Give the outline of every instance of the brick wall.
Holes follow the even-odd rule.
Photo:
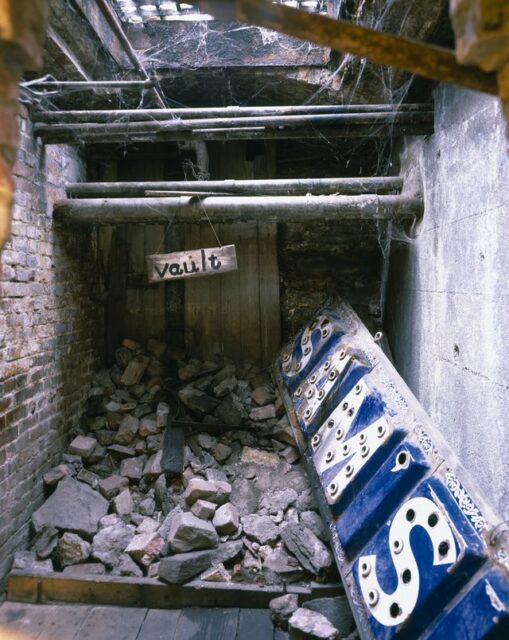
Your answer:
[[[95,262],[95,236],[93,231],[57,228],[52,221],[52,203],[63,195],[66,181],[82,180],[85,173],[84,159],[76,148],[61,146],[44,147],[32,136],[32,127],[25,109],[21,115],[18,158],[14,170],[16,191],[11,238],[1,256],[0,301],[0,594],[5,587],[5,575],[9,570],[14,550],[27,543],[30,516],[43,500],[42,475],[57,461],[67,442],[70,430],[79,422],[91,372],[100,365],[103,336],[103,312],[100,301],[100,291]]]

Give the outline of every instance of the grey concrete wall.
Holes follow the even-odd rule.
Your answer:
[[[497,99],[451,87],[439,87],[436,91],[436,134],[426,139],[409,140],[402,156],[402,171],[416,175],[416,169],[420,170],[425,201],[425,214],[415,240],[393,242],[386,314],[386,326],[398,369],[492,503],[505,518],[509,518],[509,155],[503,117]]]

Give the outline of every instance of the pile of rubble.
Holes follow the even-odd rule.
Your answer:
[[[32,518],[34,535],[30,551],[18,553],[13,568],[63,572],[72,575],[101,574],[158,577],[170,583],[183,583],[195,578],[211,581],[275,584],[286,582],[335,579],[337,575],[333,559],[281,400],[268,374],[253,366],[237,367],[226,361],[179,360],[160,342],[150,340],[145,351],[133,340],[125,340],[117,351],[115,366],[96,374],[81,429],[77,432],[60,464],[43,476],[49,496]],[[174,476],[164,472],[165,458],[177,426],[185,431],[182,472]]]

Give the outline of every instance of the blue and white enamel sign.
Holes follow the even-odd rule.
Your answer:
[[[509,555],[502,536],[496,541],[493,533],[499,521],[399,375],[348,304],[342,302],[321,311],[283,352],[276,365],[276,376],[328,529],[337,562],[362,638],[476,640],[483,638],[509,638]]]

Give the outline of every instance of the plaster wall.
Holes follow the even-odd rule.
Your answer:
[[[404,242],[397,232],[391,255],[385,323],[398,369],[490,501],[504,518],[509,518],[509,162],[504,120],[498,100],[487,96],[451,87],[439,86],[435,95],[436,118],[434,135],[424,139],[407,140],[402,156],[402,172],[407,175],[409,188],[416,188],[419,173],[425,202],[425,213],[415,238]]]

